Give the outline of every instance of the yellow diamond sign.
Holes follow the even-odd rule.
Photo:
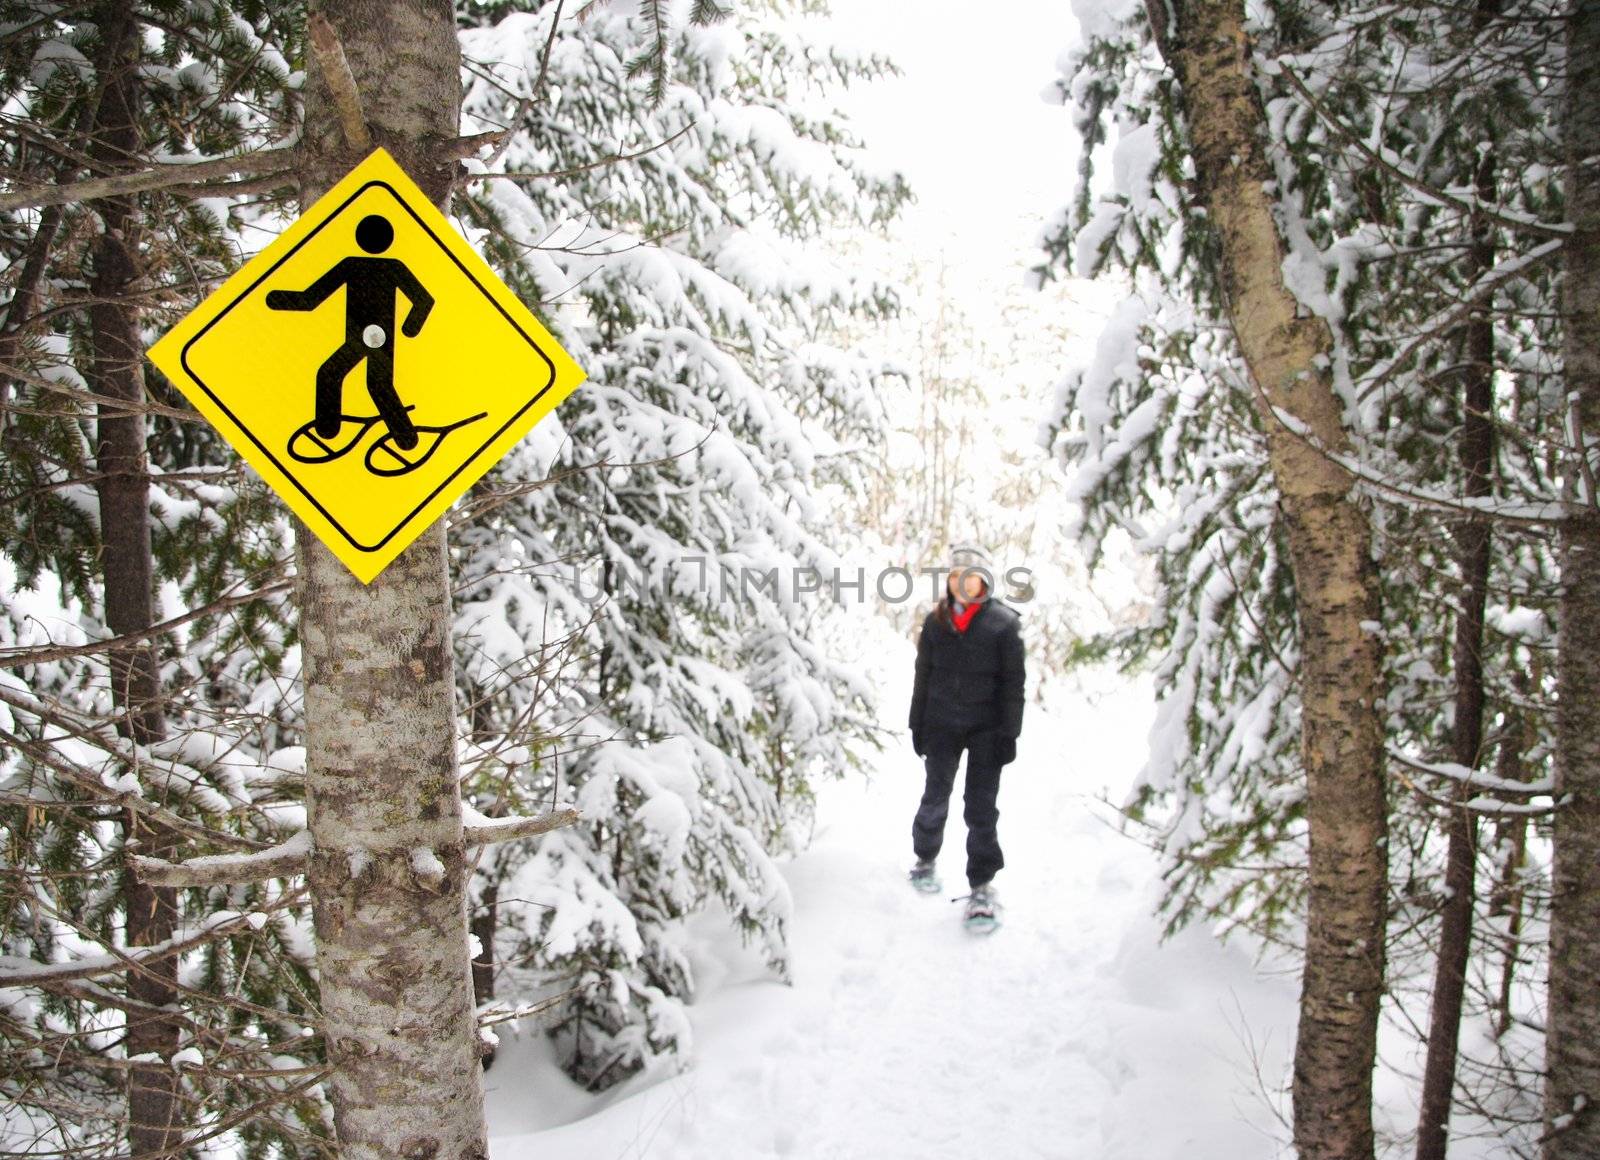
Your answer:
[[[149,356],[303,521],[365,583],[371,580],[584,379],[584,373],[389,156],[380,149],[365,160],[149,350]]]

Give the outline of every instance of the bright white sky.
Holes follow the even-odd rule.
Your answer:
[[[1077,37],[1077,25],[1067,0],[915,0],[833,0],[833,21],[842,42],[885,52],[901,67],[902,76],[859,88],[841,102],[856,120],[873,154],[907,174],[918,199],[899,232],[931,262],[942,256],[954,267],[989,276],[1019,274],[1036,242],[1042,220],[1071,198],[1078,148],[1068,111],[1041,96],[1057,75],[1056,60]]]

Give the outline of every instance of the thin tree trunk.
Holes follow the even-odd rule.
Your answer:
[[[468,875],[456,761],[453,664],[445,532],[442,521],[418,538],[370,585],[364,585],[315,538],[300,528],[298,590],[305,655],[309,826],[315,843],[308,877],[313,896],[324,1035],[334,1073],[328,1084],[340,1154],[348,1160],[483,1157],[487,1150],[466,913]],[[441,206],[450,196],[454,165],[439,150],[459,132],[460,58],[451,0],[346,0],[318,5],[339,38],[372,135]],[[306,91],[302,194],[308,204],[361,158],[348,148],[323,64],[313,56]],[[287,393],[310,407],[310,383]]]
[[[1265,152],[1265,118],[1254,84],[1243,0],[1190,0],[1179,7],[1155,0],[1146,5],[1164,55],[1178,73],[1200,195],[1218,237],[1220,281],[1234,332],[1256,388],[1293,566],[1301,642],[1302,751],[1307,777],[1309,864],[1307,931],[1293,1084],[1295,1145],[1302,1160],[1355,1160],[1374,1156],[1371,1086],[1384,967],[1386,832],[1383,736],[1378,707],[1383,688],[1377,635],[1380,605],[1367,516],[1354,497],[1351,475],[1279,420],[1277,410],[1291,415],[1328,449],[1343,450],[1349,445],[1328,369],[1333,337],[1324,321],[1300,307],[1281,277],[1284,252],[1268,194],[1273,174]]]
[[[491,882],[483,888],[479,906],[470,923],[471,933],[479,940],[480,950],[473,960],[472,968],[475,1002],[480,1005],[493,1001],[495,997],[495,972],[494,941],[498,923],[498,884]]]
[[[1495,846],[1505,852],[1490,907],[1491,915],[1506,918],[1505,943],[1496,1002],[1495,1035],[1504,1036],[1511,1026],[1512,992],[1520,954],[1525,890],[1522,881],[1522,871],[1525,864],[1528,822],[1526,815],[1515,814],[1498,822],[1495,828]],[[1527,719],[1520,706],[1507,711],[1495,769],[1496,775],[1507,781],[1526,781],[1526,770],[1523,756],[1529,745]],[[1513,678],[1518,694],[1526,695],[1534,685],[1523,673]]]
[[[1570,512],[1562,527],[1556,739],[1557,809],[1553,821],[1553,869],[1546,1063],[1545,1160],[1600,1160],[1600,980],[1600,716],[1594,705],[1600,684],[1600,514],[1595,479],[1600,463],[1595,444],[1600,441],[1600,2],[1571,0],[1567,12],[1566,104],[1564,117],[1566,206],[1574,231],[1567,241],[1560,302],[1564,328],[1563,360],[1568,401],[1575,423],[1580,462],[1572,470]]]
[[[5,413],[10,402],[12,387],[19,379],[23,329],[38,311],[41,298],[41,287],[65,213],[65,204],[54,204],[43,209],[6,309],[5,321],[0,326],[0,432],[9,427],[9,418]],[[94,99],[87,103],[77,119],[71,144],[83,148],[83,138],[92,131],[99,112],[107,78],[105,73],[97,72],[99,89]],[[80,169],[76,161],[60,158],[54,167],[56,184],[68,183]],[[102,64],[106,48],[102,44]]]
[[[1418,1131],[1417,1160],[1445,1160],[1455,1081],[1460,1027],[1476,897],[1477,820],[1465,803],[1474,795],[1469,785],[1460,786],[1447,819],[1446,872]],[[1476,770],[1481,758],[1485,698],[1482,653],[1486,599],[1492,555],[1492,530],[1486,518],[1466,518],[1456,530],[1461,590],[1453,647],[1454,700],[1452,758],[1459,765]],[[1495,439],[1493,420],[1494,329],[1492,312],[1486,307],[1474,314],[1467,324],[1460,451],[1468,498],[1488,498],[1491,494]],[[1467,277],[1470,282],[1492,270],[1495,259],[1493,229],[1485,214],[1474,214]],[[1474,179],[1481,203],[1493,204],[1496,164],[1487,150],[1479,162]]]
[[[97,425],[98,494],[106,622],[116,637],[140,633],[153,625],[153,574],[145,418],[137,409],[144,403],[143,352],[137,311],[131,303],[138,277],[136,206],[130,197],[93,202],[103,226],[93,254],[91,325],[93,387],[100,395],[120,402],[101,404]],[[108,0],[95,13],[101,38],[98,66],[101,91],[93,121],[91,153],[109,169],[126,167],[139,151],[137,70],[141,56],[140,33],[131,5]],[[168,1061],[178,1048],[180,1028],[176,1020],[130,1014],[125,1049],[129,1057],[155,1055],[155,1061],[134,1065],[128,1072],[129,1148],[136,1155],[169,1149],[181,1143],[176,1072]],[[148,745],[165,735],[159,669],[153,642],[113,650],[108,660],[119,733],[139,745]],[[122,877],[128,945],[158,944],[172,936],[176,921],[176,889],[148,886],[127,870]],[[177,1003],[176,959],[170,958],[128,974],[128,996],[146,1010],[158,1010]],[[130,809],[123,820],[127,843],[159,858],[168,852],[172,836],[148,829]]]
[[[64,213],[64,206],[50,206],[40,213],[39,222],[8,304],[4,321],[0,326],[0,430],[9,426],[8,411],[13,384],[18,379],[22,329],[36,311],[39,298],[39,289]]]
[[[498,899],[499,883],[495,881],[485,885],[478,908],[473,912],[469,925],[470,932],[478,941],[479,949],[471,963],[474,999],[479,1008],[495,999],[495,940],[498,924]],[[486,1071],[493,1063],[497,1052],[493,1045],[486,1045],[480,1049],[482,1066]]]

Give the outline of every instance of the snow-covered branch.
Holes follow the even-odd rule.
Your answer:
[[[284,842],[267,849],[247,854],[205,856],[178,862],[137,855],[130,858],[133,868],[142,880],[153,886],[196,887],[243,884],[304,873],[312,845],[310,831],[302,829]]]
[[[238,932],[247,927],[258,929],[266,922],[265,912],[218,911],[208,916],[199,927],[150,946],[119,950],[61,962],[45,963],[10,955],[0,956],[0,986],[40,985],[45,983],[84,979],[136,969],[188,951],[212,940]],[[298,897],[298,891],[279,900],[279,906]]]
[[[179,862],[135,855],[131,861],[139,877],[152,886],[199,887],[244,884],[305,873],[313,842],[308,830],[301,830],[284,842],[270,848],[246,854],[203,856]],[[468,847],[480,847],[528,838],[578,823],[582,815],[575,809],[563,809],[536,816],[489,818],[468,806],[464,831]]]
[[[1480,789],[1518,795],[1546,795],[1555,791],[1553,779],[1547,777],[1529,781],[1516,781],[1451,762],[1428,762],[1412,756],[1391,747],[1388,751],[1390,758],[1415,771],[1447,779],[1464,788]]]
[[[1567,505],[1553,500],[1541,503],[1513,503],[1491,498],[1483,499],[1453,495],[1387,476],[1354,456],[1331,449],[1315,438],[1299,418],[1281,407],[1272,406],[1272,415],[1283,427],[1348,472],[1360,483],[1417,506],[1469,516],[1537,527],[1557,524],[1570,517]]]
[[[1326,104],[1312,92],[1297,73],[1280,60],[1269,63],[1270,71],[1284,77],[1323,122],[1338,134],[1352,150],[1421,196],[1423,200],[1454,208],[1464,213],[1479,215],[1509,229],[1561,239],[1571,236],[1573,228],[1569,222],[1551,223],[1495,205],[1485,204],[1475,196],[1444,189],[1425,180],[1405,165],[1388,149],[1371,144],[1327,108]]]

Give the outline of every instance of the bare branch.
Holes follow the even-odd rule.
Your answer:
[[[329,90],[333,104],[339,116],[344,137],[352,150],[363,155],[371,150],[373,144],[362,107],[361,98],[341,43],[331,24],[322,12],[312,12],[306,22],[311,46]]]
[[[581,820],[581,814],[576,809],[560,809],[539,816],[523,817],[489,818],[479,814],[465,825],[465,834],[469,846],[486,846],[538,835],[576,824]]]
[[[666,147],[689,132],[696,123],[691,121],[664,139],[632,153],[616,154],[585,164],[566,169],[546,172],[492,172],[470,173],[464,175],[464,180],[470,181],[492,179],[503,179],[517,181],[529,181],[572,176],[622,162],[639,159]]]
[[[502,1023],[515,1021],[541,1014],[567,1001],[585,988],[571,988],[567,990],[534,1003],[514,1008],[490,1007],[479,1011],[478,1026],[482,1028],[491,1027]]]
[[[219,598],[202,607],[154,625],[145,630],[77,645],[22,647],[0,650],[0,669],[51,662],[78,656],[98,654],[129,646],[166,633],[198,619],[257,601],[288,590],[292,581],[280,580],[248,592]],[[173,476],[164,476],[163,480],[172,480]]]

